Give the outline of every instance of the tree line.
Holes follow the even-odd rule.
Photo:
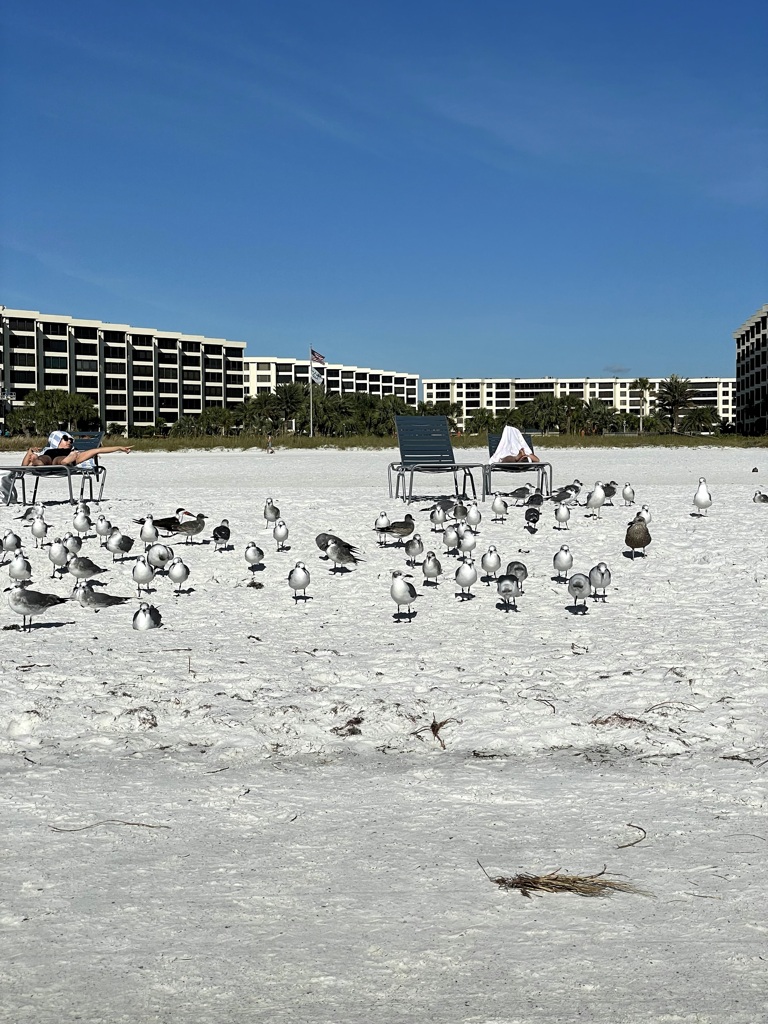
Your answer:
[[[728,428],[710,407],[694,404],[698,393],[687,379],[672,375],[658,384],[655,410],[650,412],[650,397],[655,391],[648,378],[637,378],[629,387],[641,393],[640,415],[618,410],[595,397],[586,402],[574,395],[541,394],[516,408],[495,413],[485,409],[475,410],[465,424],[466,433],[500,432],[507,423],[526,430],[548,431],[557,429],[564,434],[592,434],[638,430],[652,433],[720,431]],[[290,383],[277,386],[274,392],[262,392],[231,408],[208,407],[199,416],[183,416],[171,424],[161,420],[152,427],[131,427],[132,436],[163,434],[184,437],[238,434],[255,435],[295,433],[308,434],[310,429],[309,385]],[[463,411],[459,403],[420,403],[414,408],[397,396],[378,397],[362,392],[328,393],[321,387],[312,386],[312,430],[316,436],[391,436],[395,434],[394,419],[395,415],[446,415],[455,431]],[[30,391],[21,407],[9,411],[5,427],[10,434],[43,435],[60,426],[71,430],[100,428],[98,409],[89,397],[56,390]],[[121,433],[124,428],[119,424],[104,424],[110,433]]]

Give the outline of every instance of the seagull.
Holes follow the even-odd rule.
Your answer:
[[[189,566],[186,565],[179,556],[175,556],[170,563],[167,570],[167,576],[177,587],[176,594],[180,596],[182,584],[186,582],[189,576],[190,572]]]
[[[2,550],[5,552],[15,552],[22,549],[22,542],[20,537],[11,530],[9,528],[4,534],[2,540]]]
[[[148,515],[146,518],[135,518],[133,522],[143,526],[148,519],[152,519],[154,525],[157,529],[165,531],[171,534],[175,533],[177,528],[182,521],[182,517],[192,515],[185,508],[181,507],[176,510],[175,514],[160,518],[154,518]]]
[[[39,547],[43,546],[49,527],[41,514],[35,517],[31,525],[31,532],[35,539],[35,547]]]
[[[302,591],[302,595],[305,601],[307,600],[306,589],[310,583],[310,574],[303,562],[299,561],[289,573],[288,578],[289,585],[294,592],[294,599],[297,604],[298,600],[298,591]]]
[[[81,606],[91,611],[98,612],[103,609],[126,603],[131,598],[94,591],[92,582],[86,580],[78,579],[71,594],[71,599],[78,600]]]
[[[265,520],[265,529],[269,527],[270,524],[276,524],[280,517],[280,509],[274,505],[273,499],[271,497],[266,499],[266,503],[263,511],[263,515]]]
[[[508,505],[498,492],[495,492],[491,508],[491,509],[494,514],[494,521],[501,521],[503,524],[508,513]]]
[[[572,505],[577,503],[577,498],[578,490],[574,489],[573,485],[568,485],[568,486],[561,488],[550,496],[550,499],[557,504],[561,504]]]
[[[404,538],[410,536],[413,532],[415,528],[415,522],[412,515],[406,514],[403,521],[398,521],[392,522],[387,528],[376,528],[379,535],[387,535],[398,538],[398,542],[402,545]]]
[[[158,609],[154,606],[146,602],[141,602],[138,609],[133,617],[133,630],[144,631],[154,628],[159,628],[162,624],[162,616]]]
[[[652,516],[648,505],[646,503],[637,514],[645,521],[646,525],[650,525],[652,520]]]
[[[768,503],[768,495],[760,491],[756,491],[753,498],[753,503]]]
[[[509,497],[515,500],[516,505],[524,504],[531,494],[532,495],[535,489],[533,484],[529,483],[517,488],[510,493]]]
[[[618,488],[616,481],[611,481],[603,485],[604,495],[605,493],[606,504],[613,504],[612,498],[616,495]]]
[[[95,531],[101,540],[100,541],[101,546],[105,546],[106,537],[111,533],[112,525],[110,521],[102,514],[100,514],[97,519],[95,525]]]
[[[422,563],[422,569],[425,579],[425,585],[434,580],[434,585],[438,586],[437,579],[442,573],[442,568],[440,562],[433,551],[427,551],[424,561]]]
[[[485,571],[487,584],[489,587],[491,578],[495,578],[498,571],[501,565],[501,559],[495,546],[490,544],[487,552],[481,557],[481,567]]]
[[[509,576],[513,576],[517,579],[520,586],[520,593],[523,593],[522,585],[528,576],[528,570],[524,563],[512,560],[514,561],[509,562],[505,571],[505,575]]]
[[[53,579],[57,571],[62,574],[72,555],[58,537],[48,548],[48,556],[54,567],[52,574]]]
[[[525,501],[525,505],[530,508],[533,507],[539,509],[544,503],[545,499],[541,490],[537,489],[531,493]]]
[[[462,521],[466,518],[468,510],[466,505],[459,499],[454,505],[452,509],[452,517],[457,521]]]
[[[22,521],[24,525],[29,526],[34,518],[39,515],[43,515],[44,509],[43,503],[39,502],[32,506],[29,507],[19,515],[14,517],[14,520]]]
[[[635,503],[635,493],[630,483],[625,483],[625,484],[622,490],[622,495],[625,505],[628,506]]]
[[[121,561],[124,560],[126,554],[130,552],[134,544],[134,539],[122,533],[118,527],[113,528],[106,541],[106,548],[113,556],[113,562],[115,561],[117,554],[121,554]]]
[[[707,514],[707,510],[712,504],[712,496],[707,486],[705,478],[700,478],[698,487],[693,499],[694,504],[700,513]]]
[[[256,545],[255,541],[250,541],[246,546],[244,554],[245,560],[249,564],[252,573],[256,571],[256,566],[262,562],[264,557],[264,553],[262,549]]]
[[[18,551],[14,556],[9,563],[9,577],[15,581],[21,581],[30,580],[32,576],[31,564],[27,558],[23,555],[22,551]]]
[[[556,528],[559,530],[563,528],[563,524],[565,524],[565,530],[569,529],[568,522],[570,518],[570,511],[566,504],[560,503],[555,507],[555,517],[558,524]]]
[[[278,519],[276,522],[272,533],[273,537],[277,544],[277,551],[285,550],[285,542],[289,535],[289,530],[284,520]]]
[[[400,609],[403,605],[407,607],[408,621],[411,622],[412,614],[411,606],[418,596],[415,587],[408,580],[411,574],[404,574],[399,570],[392,571],[392,581],[390,589],[390,595],[392,599],[396,604],[398,609],[395,615],[396,620],[400,623],[402,615]]]
[[[173,549],[169,546],[161,543],[156,543],[150,547],[146,554],[146,559],[150,566],[156,569],[164,570],[167,564],[173,559],[174,555]]]
[[[447,514],[445,509],[441,505],[437,505],[430,511],[430,520],[433,532],[439,532],[447,520]]]
[[[587,508],[595,510],[592,514],[597,518],[601,518],[600,510],[605,501],[606,497],[601,481],[596,481],[594,488],[587,496],[585,504]]]
[[[583,611],[586,612],[587,608],[586,599],[591,593],[591,587],[589,577],[582,573],[576,573],[568,580],[568,590],[570,594],[574,599],[574,605],[577,609],[579,600],[584,600]]]
[[[461,562],[456,570],[455,577],[456,583],[460,586],[461,590],[460,594],[454,595],[459,597],[463,600],[471,596],[471,586],[477,582],[478,576],[473,560]]]
[[[137,586],[137,592],[140,597],[142,586],[149,591],[149,585],[154,579],[155,573],[155,569],[147,560],[146,556],[141,555],[138,559],[132,569],[132,577]]]
[[[461,551],[465,561],[467,560],[467,556],[475,549],[477,541],[475,535],[468,528],[465,533],[459,539],[459,550]]]
[[[69,572],[77,579],[89,579],[107,571],[107,570],[96,565],[91,559],[86,556],[76,556],[70,558],[68,565]]]
[[[91,512],[90,507],[85,500],[82,499],[77,502],[76,509],[77,512],[83,512],[86,516],[90,517]]]
[[[212,534],[214,542],[214,551],[222,550],[226,551],[231,536],[231,532],[228,519],[222,519],[221,524],[213,529]]]
[[[385,542],[385,534],[391,524],[386,512],[382,511],[377,518],[374,525],[374,529],[378,534],[378,542],[381,547]]]
[[[14,613],[23,616],[22,631],[28,628],[31,632],[32,618],[41,615],[50,608],[66,602],[68,599],[53,595],[31,590],[25,586],[23,581],[19,580],[11,587],[7,589],[9,606]]]
[[[416,533],[405,543],[405,551],[408,558],[408,563],[414,568],[416,564],[416,560],[424,551],[424,546],[420,534]]]
[[[573,564],[573,557],[568,546],[564,544],[554,556],[553,561],[553,565],[558,575],[558,582],[565,582],[559,578],[568,572]]]
[[[174,533],[177,535],[182,535],[186,536],[186,543],[192,543],[192,538],[200,533],[204,530],[207,517],[203,513],[199,513],[190,520],[180,523]]]
[[[159,532],[153,521],[153,515],[147,515],[145,522],[142,524],[139,536],[139,538],[145,545],[145,553],[151,546],[159,541]]]
[[[331,571],[335,574],[338,566],[344,567],[350,565],[356,566],[361,560],[349,546],[341,542],[337,542],[338,538],[333,538],[329,543],[326,550],[328,558],[334,563]]]
[[[645,549],[652,539],[647,527],[647,523],[640,512],[629,525],[626,533],[625,542],[628,547],[632,549],[632,559],[634,560],[636,549],[642,548],[645,556]]]
[[[327,555],[328,548],[332,542],[338,547],[343,548],[352,553],[358,554],[359,550],[356,546],[347,542],[335,535],[327,533],[321,533],[316,536],[316,544],[319,549]]]
[[[528,507],[525,512],[525,521],[530,532],[535,532],[540,518],[540,512],[538,507]]]
[[[512,602],[512,607],[517,611],[516,599],[522,592],[520,583],[517,577],[513,575],[505,574],[497,578],[497,592],[504,605],[504,610],[508,612],[510,599]]]
[[[92,526],[92,522],[88,514],[82,509],[78,509],[75,513],[73,519],[73,529],[79,534],[87,535],[89,530]]]
[[[603,601],[606,602],[606,590],[611,582],[611,573],[605,562],[600,562],[590,570],[589,577],[589,581],[595,592],[594,596],[596,600],[600,595]],[[597,594],[598,589],[602,590],[602,595]]]
[[[477,505],[477,501],[473,501],[468,508],[465,520],[468,527],[475,533],[477,533],[477,529],[482,519],[482,514]]]
[[[446,554],[452,551],[456,551],[459,543],[459,534],[455,527],[448,525],[443,532],[443,543],[446,548]]]
[[[62,542],[65,547],[72,555],[78,555],[82,547],[82,540],[69,532],[62,537]]]

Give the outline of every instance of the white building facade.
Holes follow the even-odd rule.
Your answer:
[[[457,404],[463,409],[459,424],[462,428],[478,409],[485,409],[496,415],[515,409],[544,393],[559,398],[568,394],[584,402],[597,399],[621,412],[648,415],[656,410],[656,390],[651,390],[645,401],[641,391],[630,388],[634,378],[544,378],[425,378],[422,383],[424,401],[428,403],[449,402]],[[711,407],[719,417],[731,424],[735,421],[736,378],[705,377],[691,380],[691,386],[697,390],[694,405]],[[647,378],[655,389],[664,377]]]
[[[768,432],[768,305],[763,305],[756,313],[742,324],[734,333],[736,345],[736,418],[739,429],[746,434],[763,434]]]
[[[419,375],[401,372],[367,368],[336,363],[319,364],[315,362],[311,366],[323,377],[323,385],[327,393],[363,392],[381,398],[390,395],[398,396],[407,404],[415,407],[418,403]],[[309,384],[310,359],[279,358],[272,356],[249,356],[245,358],[245,395],[254,396],[260,393],[274,391],[278,385],[294,383]]]
[[[6,397],[6,408],[21,406],[30,390],[58,389],[92,398],[104,427],[115,422],[123,428],[154,426],[159,419],[171,424],[183,415],[195,416],[211,406],[230,408],[244,402],[243,363],[245,343],[87,319],[0,307],[0,390]]]

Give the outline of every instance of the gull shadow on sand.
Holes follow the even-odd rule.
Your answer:
[[[495,604],[496,609],[507,612],[511,611],[518,612],[520,611],[519,607],[515,604],[507,603],[500,601]]]
[[[582,605],[570,605],[566,606],[566,611],[573,615],[581,614],[585,614],[588,612],[588,608],[586,604]]]
[[[634,557],[632,551],[623,551],[622,553],[623,557],[630,560],[634,560],[634,558],[646,558],[649,556],[644,552],[642,553],[638,551],[635,552]]]

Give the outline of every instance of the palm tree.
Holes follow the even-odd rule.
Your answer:
[[[708,406],[695,406],[687,411],[683,417],[681,424],[682,430],[687,433],[693,433],[710,432],[719,428],[719,421],[713,408]]]
[[[558,398],[559,420],[559,424],[566,434],[571,434],[574,429],[579,429],[582,425],[584,421],[585,405],[583,400],[574,395],[563,395]]]
[[[639,390],[641,393],[641,400],[639,418],[639,430],[641,434],[643,430],[643,417],[649,414],[650,410],[649,405],[649,397],[651,392],[655,390],[655,386],[647,377],[639,377],[632,381],[630,385],[630,390]]]
[[[690,380],[686,378],[680,378],[677,374],[672,374],[660,383],[658,389],[658,406],[667,417],[673,433],[677,431],[679,414],[693,405],[693,400],[698,393],[696,389],[692,387]]]

